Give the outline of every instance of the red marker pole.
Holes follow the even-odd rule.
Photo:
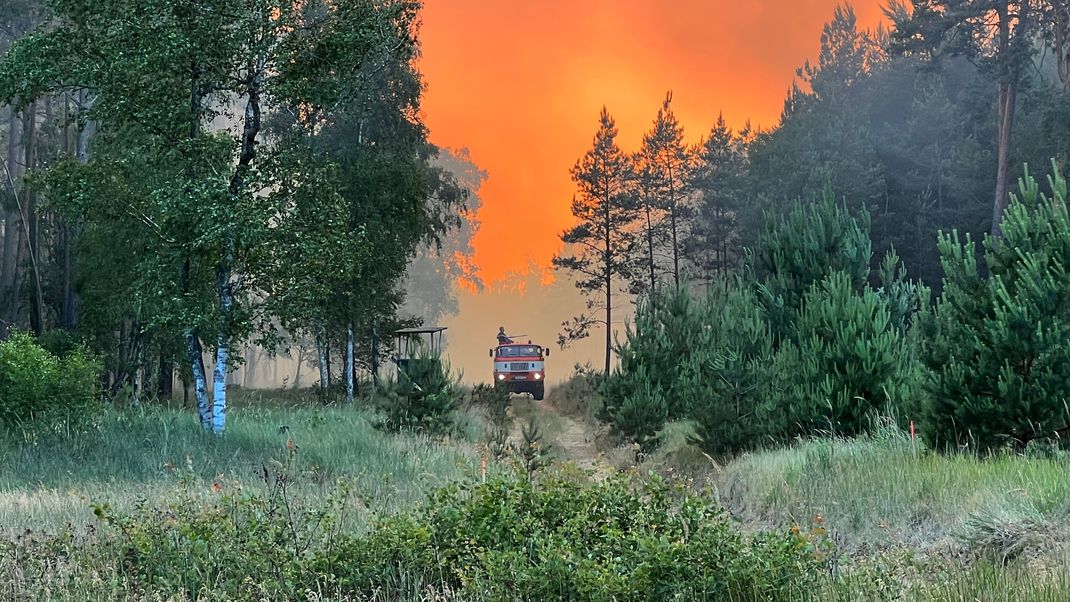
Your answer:
[[[911,440],[914,441],[916,436],[915,424],[913,420],[911,420],[910,423],[910,430]]]
[[[484,455],[481,462],[481,479],[485,484],[487,469],[487,459]]]

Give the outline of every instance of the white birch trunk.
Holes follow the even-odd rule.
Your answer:
[[[224,338],[220,337],[217,344],[213,384],[213,398],[211,422],[212,432],[220,436],[225,431],[226,419],[226,392],[227,366],[229,355],[229,345]]]
[[[345,359],[346,383],[346,403],[352,403],[354,398],[354,340],[352,323],[347,328],[347,345]]]

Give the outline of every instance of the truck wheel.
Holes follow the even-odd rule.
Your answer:
[[[543,401],[545,392],[545,387],[542,383],[535,388],[533,392],[533,396],[534,400],[539,401]]]

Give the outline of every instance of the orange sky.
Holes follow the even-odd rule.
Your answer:
[[[654,117],[666,91],[673,90],[675,109],[692,142],[707,132],[721,110],[735,126],[749,119],[760,126],[775,124],[787,89],[802,62],[817,55],[822,24],[830,19],[836,0],[427,0],[423,18],[421,67],[428,87],[424,103],[425,117],[436,145],[470,148],[473,160],[490,175],[479,194],[485,203],[478,216],[482,225],[475,239],[476,263],[491,284],[532,261],[545,267],[559,247],[557,235],[572,222],[568,207],[574,191],[568,170],[590,145],[602,104],[616,117],[624,148],[634,149]],[[861,24],[870,25],[880,20],[880,1],[860,0],[854,3]]]
[[[603,364],[604,330],[562,352],[554,345],[561,323],[584,310],[582,297],[565,278],[540,286],[540,274],[516,275],[533,265],[545,269],[560,246],[558,234],[572,223],[569,207],[574,190],[568,171],[591,144],[601,106],[606,105],[617,120],[622,147],[633,151],[653,120],[667,90],[673,90],[675,110],[693,143],[707,132],[722,110],[733,126],[748,120],[765,127],[775,124],[796,69],[818,53],[822,25],[831,18],[836,0],[426,0],[422,29],[423,57],[420,65],[428,86],[423,106],[432,141],[441,146],[470,149],[472,159],[490,176],[481,189],[480,227],[474,239],[475,261],[490,286],[484,294],[460,291],[460,312],[447,320],[448,356],[469,383],[490,378],[487,351],[498,325],[556,349],[547,371],[551,383],[567,377],[575,363]],[[859,0],[854,4],[861,24],[877,24],[881,14],[878,0]],[[628,314],[622,311],[613,322],[618,335]],[[527,293],[518,292],[515,283],[527,284]]]

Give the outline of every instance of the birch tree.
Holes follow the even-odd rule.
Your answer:
[[[296,163],[318,167],[285,184],[292,218],[279,229],[288,242],[277,246],[271,300],[274,312],[284,316],[288,328],[316,334],[321,350],[321,392],[325,395],[330,371],[326,348],[342,349],[342,367],[347,401],[356,394],[354,372],[363,367],[374,373],[379,335],[400,325],[398,310],[403,301],[402,277],[421,246],[436,245],[445,232],[460,225],[466,195],[450,173],[434,163],[439,151],[427,141],[427,132],[419,116],[422,87],[421,76],[414,66],[418,45],[416,37],[417,2],[398,2],[389,16],[380,14],[380,36],[350,81],[336,81],[332,71],[317,72],[317,65],[308,65],[308,79],[315,84],[306,87],[293,108],[284,148],[299,158]],[[323,18],[330,15],[329,4],[306,4],[303,28],[312,37],[325,36],[316,43],[333,47],[330,31],[323,29]]]
[[[330,85],[345,87],[352,69],[359,69],[380,40],[382,16],[407,4],[353,0],[331,3],[316,40],[302,26],[301,6],[274,0],[180,0],[176,2],[133,0],[53,0],[48,26],[15,43],[0,65],[0,97],[25,105],[45,92],[89,90],[96,99],[90,114],[98,125],[99,150],[82,170],[70,169],[85,192],[97,191],[92,174],[120,174],[132,189],[144,188],[127,206],[113,207],[106,196],[91,194],[87,215],[125,214],[126,224],[136,224],[151,236],[150,251],[137,258],[126,282],[133,295],[155,300],[154,324],[182,331],[195,385],[199,417],[205,428],[221,434],[226,426],[226,383],[232,348],[268,319],[261,304],[266,251],[273,243],[273,226],[285,217],[285,200],[276,193],[295,171],[274,148],[267,118],[273,109],[298,105],[308,89],[324,85],[323,76],[331,71]],[[215,351],[211,385],[202,360],[205,342]],[[331,54],[317,54],[317,45],[333,32]],[[137,156],[145,170],[130,174],[127,161]],[[206,291],[214,301],[204,304]]]

